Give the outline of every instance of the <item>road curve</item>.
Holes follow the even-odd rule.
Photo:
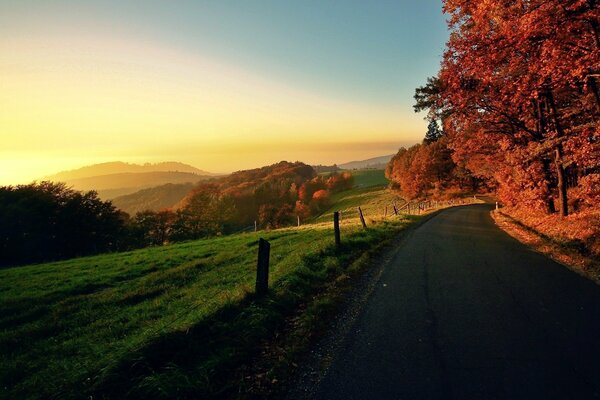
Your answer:
[[[495,226],[489,214],[490,205],[473,205],[448,209],[428,221],[402,241],[390,263],[386,265],[376,287],[339,348],[331,365],[313,393],[316,399],[600,399],[600,287],[539,254],[528,249]]]

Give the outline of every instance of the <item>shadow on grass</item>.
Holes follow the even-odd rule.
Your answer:
[[[242,377],[231,376],[231,371],[259,354],[264,344],[302,302],[306,302],[328,283],[341,274],[375,244],[380,243],[391,236],[392,228],[363,231],[350,235],[339,249],[332,245],[314,254],[305,255],[297,269],[292,273],[278,281],[265,298],[256,298],[254,294],[249,294],[241,301],[229,303],[213,314],[185,330],[164,333],[147,343],[143,347],[129,353],[89,382],[79,394],[96,398],[124,398],[135,399],[158,398],[195,398],[210,399],[234,397],[239,391]],[[58,395],[70,397],[74,393],[70,389]]]

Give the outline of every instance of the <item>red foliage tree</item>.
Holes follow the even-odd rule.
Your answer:
[[[500,196],[507,202],[523,203],[552,212],[555,198],[559,200],[561,215],[568,215],[567,186],[589,185],[587,175],[598,173],[600,97],[598,93],[597,80],[600,69],[599,10],[597,0],[506,0],[496,1],[444,0],[444,11],[450,15],[449,25],[452,31],[438,77],[429,81],[425,87],[416,90],[417,110],[429,108],[430,116],[441,117],[455,157],[476,174],[492,178],[497,182]]]

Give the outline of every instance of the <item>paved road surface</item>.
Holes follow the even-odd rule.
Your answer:
[[[600,287],[540,255],[529,250],[497,228],[490,217],[488,204],[450,208],[424,224],[403,241],[390,264],[386,266],[376,288],[343,342],[330,368],[316,390],[316,399],[600,399]]]

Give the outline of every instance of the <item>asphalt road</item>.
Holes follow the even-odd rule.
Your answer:
[[[329,369],[314,391],[317,399],[600,399],[600,287],[539,254],[528,249],[496,227],[489,214],[490,205],[471,205],[445,210],[415,230],[401,242],[390,263],[386,265],[375,289],[341,343]]]

